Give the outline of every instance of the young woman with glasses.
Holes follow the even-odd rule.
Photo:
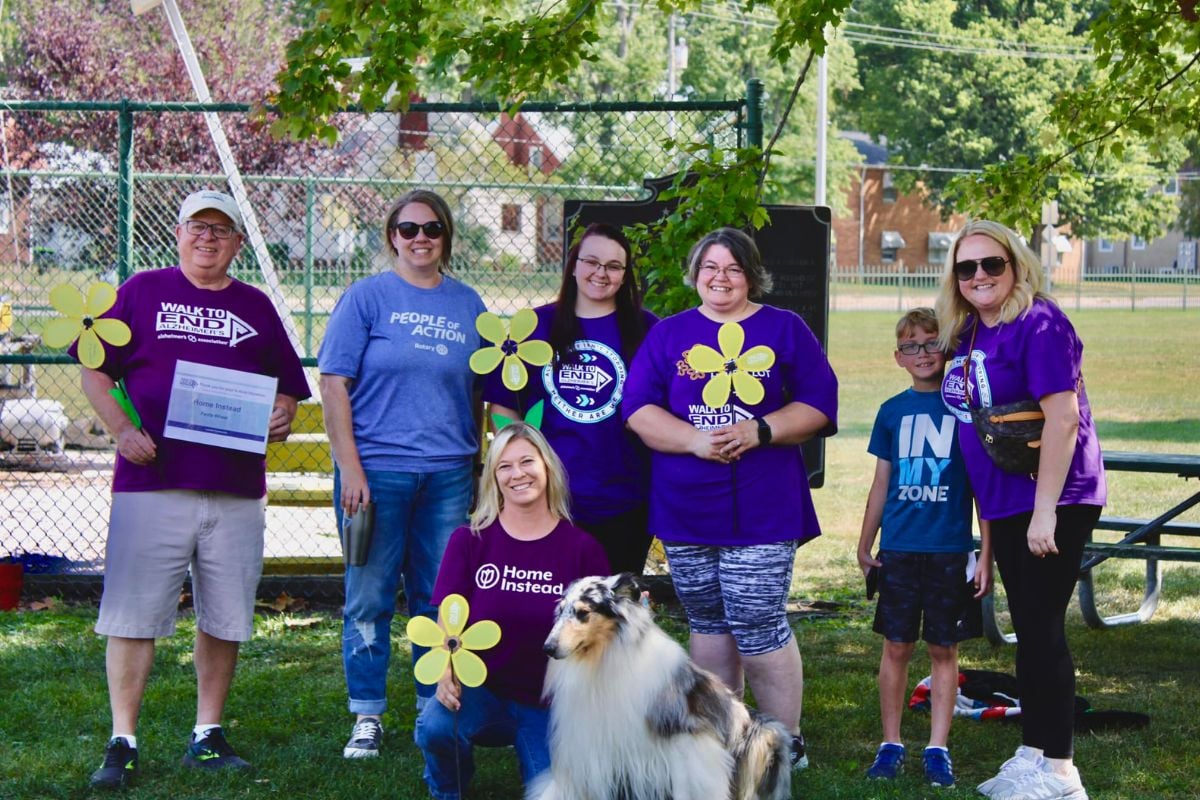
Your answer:
[[[1065,612],[1076,583],[1082,551],[1106,501],[1106,475],[1082,377],[1082,344],[1068,318],[1042,289],[1042,268],[1036,255],[1008,227],[982,220],[968,223],[952,245],[936,306],[940,329],[939,344],[954,356],[947,368],[941,391],[946,405],[958,418],[959,441],[981,518],[990,520],[992,545],[1017,637],[1016,669],[1021,701],[1022,746],[979,790],[994,800],[1053,797],[1083,800],[1087,796],[1072,761],[1075,688],[1075,673],[1064,630]],[[1008,473],[991,461],[972,426],[970,409],[1036,400],[1045,416],[1036,473]]]
[[[524,390],[515,394],[504,387],[497,371],[486,383],[484,395],[495,413],[517,420],[539,401],[544,401],[542,432],[562,459],[570,480],[573,520],[602,544],[614,571],[641,574],[651,541],[646,526],[646,503],[648,488],[648,456],[640,441],[624,428],[619,411],[629,364],[645,335],[658,318],[643,309],[628,238],[614,225],[591,224],[567,254],[557,301],[536,309],[539,323],[531,338],[549,341],[556,357],[538,373],[533,374]]]
[[[803,673],[801,655],[785,611],[798,545],[821,534],[798,444],[836,431],[837,380],[816,337],[797,314],[758,302],[773,284],[753,240],[741,230],[722,228],[703,237],[690,253],[686,281],[698,291],[700,306],[663,320],[648,335],[633,364],[623,410],[629,425],[652,450],[650,531],[664,542],[675,589],[689,619],[691,655],[699,665],[717,674],[739,697],[748,681],[760,709],[786,724],[793,733],[792,766],[802,769],[808,762],[800,729]],[[770,347],[774,358],[758,370],[744,371],[737,364],[742,354]],[[699,372],[689,356],[699,344],[711,349],[717,371]]]
[[[450,534],[465,520],[473,488],[473,460],[478,448],[477,416],[469,358],[480,345],[474,319],[486,309],[476,291],[449,275],[454,225],[447,203],[432,191],[414,190],[401,197],[390,209],[385,221],[385,239],[393,259],[393,269],[356,281],[340,299],[333,312],[318,357],[325,420],[335,463],[335,510],[339,520],[368,506],[374,509],[374,530],[365,565],[346,567],[343,633],[343,659],[351,713],[358,716],[343,757],[356,758],[378,756],[382,735],[380,716],[387,707],[386,685],[395,597],[402,577],[409,614],[436,615],[429,599]],[[433,687],[417,685],[417,709],[433,698]],[[413,646],[414,662],[423,650]]]

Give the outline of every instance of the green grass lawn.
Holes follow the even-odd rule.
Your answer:
[[[830,356],[841,382],[841,432],[827,444],[826,486],[815,494],[825,536],[803,547],[798,556],[794,593],[798,600],[826,601],[828,614],[795,618],[806,670],[804,726],[813,766],[796,780],[795,798],[973,797],[973,785],[988,777],[1020,741],[1016,725],[955,720],[950,742],[960,788],[935,793],[918,781],[919,757],[894,787],[868,783],[862,777],[880,737],[875,679],[881,642],[870,630],[872,605],[863,600],[853,551],[873,465],[864,449],[877,405],[908,384],[891,357],[894,314],[847,312],[831,316]],[[370,763],[343,762],[340,749],[349,731],[340,663],[340,620],[334,612],[261,617],[255,639],[245,647],[227,713],[230,740],[257,767],[252,775],[194,775],[177,766],[194,713],[190,618],[185,617],[175,638],[161,642],[139,733],[143,778],[130,798],[420,798],[426,796],[420,781],[421,760],[411,741],[411,679],[399,621],[384,756]],[[1094,632],[1073,612],[1067,618],[1081,693],[1097,708],[1144,711],[1153,717],[1149,729],[1077,737],[1077,762],[1093,799],[1200,797],[1200,725],[1196,723],[1200,661],[1200,568],[1175,563],[1167,565],[1163,604],[1149,624]],[[90,633],[96,612],[90,607],[60,607],[51,611],[0,613],[0,748],[0,798],[82,798],[109,730],[102,640]],[[1193,385],[1200,374],[1200,322],[1193,311],[1085,311],[1071,314],[1086,344],[1085,377],[1103,445],[1109,449],[1200,453],[1200,410]],[[1197,488],[1175,477],[1112,474],[1109,514],[1151,516]],[[481,751],[473,798],[510,800],[521,795],[513,756],[504,750]],[[1141,600],[1142,564],[1108,562],[1096,571],[1105,611],[1133,610]],[[961,646],[962,666],[1012,672],[1013,649],[975,640]],[[927,717],[906,712],[903,733],[915,757],[928,734]],[[678,608],[662,607],[659,618],[671,632],[684,636]],[[927,674],[927,658],[917,655],[909,683]]]

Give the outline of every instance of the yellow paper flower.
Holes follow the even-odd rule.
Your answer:
[[[497,623],[489,620],[479,621],[466,628],[470,605],[462,595],[450,594],[441,602],[439,609],[439,624],[423,616],[412,616],[407,625],[407,635],[413,644],[432,648],[417,661],[414,670],[414,677],[420,683],[432,685],[440,680],[448,665],[452,665],[453,673],[463,685],[474,688],[483,684],[487,676],[486,664],[472,651],[490,649],[500,641],[501,632]]]
[[[123,346],[131,340],[131,332],[127,324],[117,319],[98,319],[115,304],[117,292],[109,283],[99,282],[88,287],[86,300],[77,288],[66,284],[60,285],[51,290],[49,298],[52,307],[64,316],[48,321],[43,328],[43,340],[47,346],[56,348],[65,347],[78,338],[78,356],[81,363],[88,368],[97,369],[103,364],[105,354],[101,340],[115,346]]]
[[[490,373],[503,362],[502,381],[510,391],[518,391],[526,386],[528,374],[523,362],[539,367],[548,364],[553,357],[553,351],[549,343],[539,340],[524,341],[537,327],[537,318],[534,310],[526,308],[517,312],[507,323],[495,314],[488,312],[481,313],[476,320],[476,328],[482,337],[493,344],[479,349],[471,356],[470,366],[473,371],[482,375]]]
[[[702,398],[707,406],[715,410],[723,408],[727,402],[732,389],[743,402],[752,405],[762,402],[765,392],[760,380],[750,373],[768,370],[775,363],[775,354],[772,349],[764,345],[758,345],[742,353],[745,337],[743,328],[737,322],[727,322],[720,327],[718,334],[720,353],[707,345],[697,344],[690,349],[686,358],[687,364],[697,372],[712,374],[702,392]]]

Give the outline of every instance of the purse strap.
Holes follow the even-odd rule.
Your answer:
[[[969,371],[973,358],[973,351],[979,324],[979,320],[976,316],[967,352],[963,363],[964,383],[964,394],[968,410],[971,410],[972,401],[970,387]]]

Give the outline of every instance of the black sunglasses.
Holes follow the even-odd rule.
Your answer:
[[[978,267],[982,267],[987,276],[996,277],[1003,273],[1008,262],[1007,258],[996,256],[982,258],[958,261],[954,265],[954,271],[958,281],[965,281],[970,279],[976,274]]]
[[[410,221],[404,221],[395,223],[392,228],[399,233],[401,237],[407,240],[415,239],[419,231],[423,231],[429,239],[438,239],[444,234],[446,230],[445,226],[442,222],[435,220],[421,224]]]

